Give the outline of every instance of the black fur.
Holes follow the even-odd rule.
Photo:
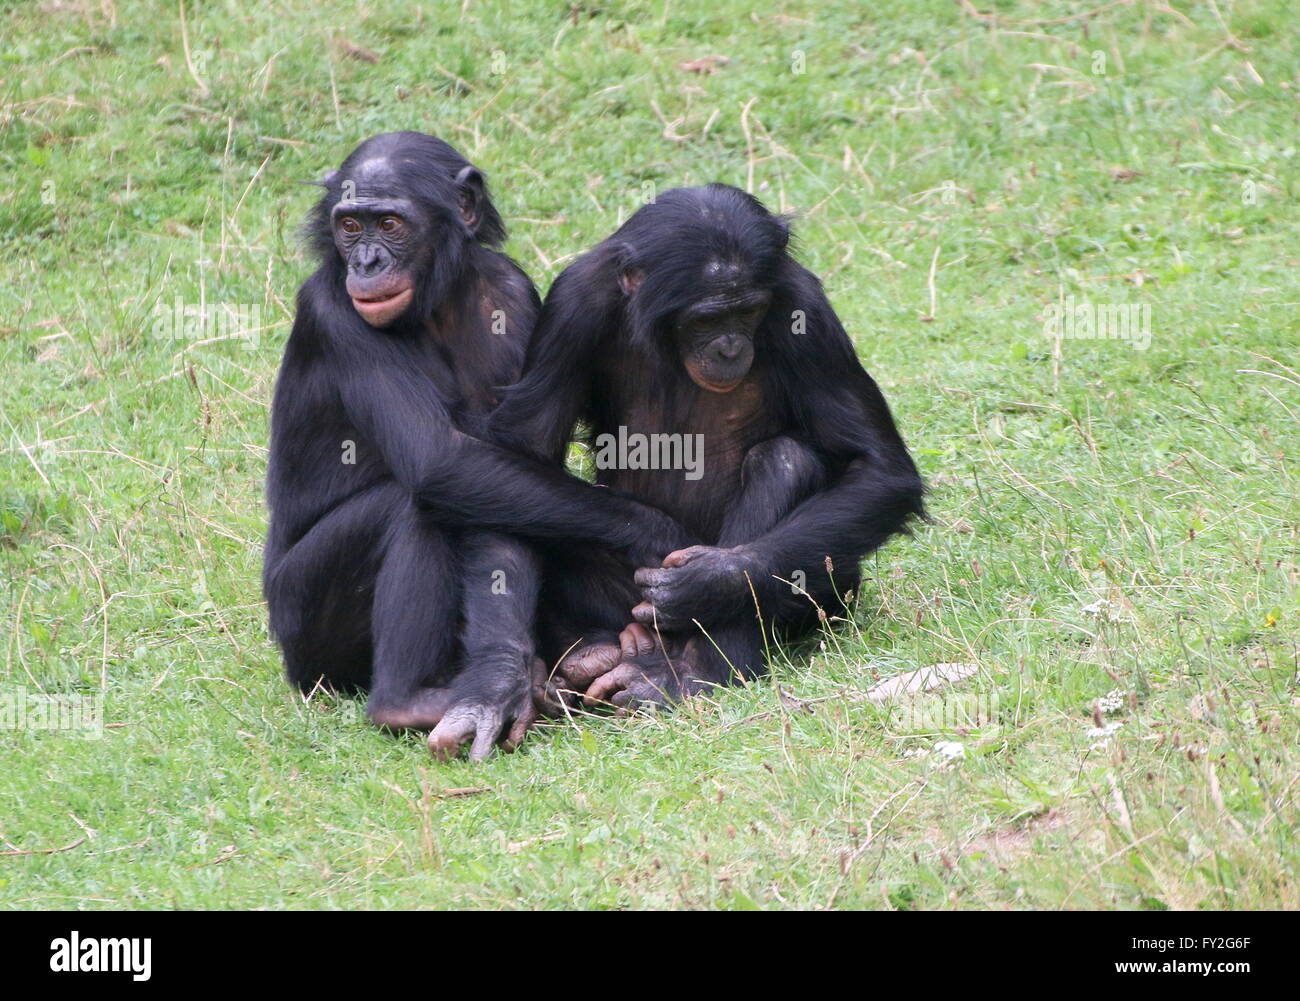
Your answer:
[[[449,146],[431,137],[405,131],[367,139],[324,183],[325,193],[308,220],[308,235],[321,263],[298,293],[297,313],[275,390],[267,494],[271,515],[264,564],[264,590],[290,681],[300,688],[370,689],[370,716],[386,727],[431,728],[434,750],[449,753],[472,736],[479,757],[513,719],[512,742],[531,718],[532,622],[539,570],[524,539],[597,541],[638,563],[656,562],[689,539],[671,517],[632,500],[615,497],[541,460],[499,447],[487,434],[487,418],[502,388],[517,380],[540,303],[531,282],[512,260],[493,249],[505,232],[480,174]],[[390,282],[409,283],[412,296],[406,311],[375,326],[363,319],[353,294]],[[398,201],[410,205],[402,240],[377,230]],[[336,228],[339,216],[364,222],[366,231],[349,245]],[[346,247],[372,247],[368,263]],[[355,446],[355,462],[343,462],[347,442]]]
[[[597,480],[615,497],[630,497],[668,513],[703,549],[681,567],[662,569],[599,545],[546,547],[541,620],[545,654],[554,659],[575,645],[606,643],[629,622],[628,608],[644,598],[654,605],[637,618],[658,629],[668,647],[648,656],[622,659],[638,669],[614,701],[659,701],[765,670],[762,624],[779,634],[798,634],[817,622],[816,603],[832,613],[860,581],[859,561],[922,513],[923,485],[876,383],[868,376],[816,277],[790,257],[788,225],[743,191],[719,184],[667,191],[557,277],[545,301],[520,385],[512,388],[491,419],[495,437],[515,448],[559,464],[576,427],[584,426],[588,443],[623,426],[631,432],[704,435],[704,476],[692,482],[678,470],[600,469]],[[704,390],[687,374],[675,326],[684,312],[709,297],[765,304],[752,331],[725,316],[719,322],[752,339],[753,361],[743,381],[728,393]],[[796,593],[789,581],[805,580],[806,593]]]
[[[433,137],[407,132],[377,136],[362,144],[324,183],[325,193],[309,217],[308,233],[321,265],[302,287],[274,395],[267,487],[270,522],[264,562],[264,584],[272,630],[283,650],[289,681],[306,692],[318,684],[346,690],[371,690],[369,713],[385,726],[434,726],[454,702],[475,694],[471,678],[509,670],[522,675],[529,690],[537,569],[531,552],[518,542],[467,526],[443,524],[415,505],[416,490],[428,490],[447,469],[438,461],[459,441],[481,435],[500,388],[517,379],[540,303],[531,281],[511,260],[495,250],[505,232],[480,177],[454,149]],[[373,169],[357,197],[403,198],[414,204],[412,245],[393,265],[414,280],[413,303],[395,324],[377,330],[360,317],[345,287],[349,267],[336,245],[330,216],[353,172],[369,161]],[[481,198],[475,227],[467,226],[458,210],[458,177],[468,178]]]

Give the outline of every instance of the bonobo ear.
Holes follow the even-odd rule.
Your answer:
[[[643,272],[637,269],[626,269],[619,272],[618,279],[620,287],[625,295],[630,296],[638,289],[644,277]]]
[[[484,179],[480,171],[471,165],[463,168],[457,175],[455,181],[457,188],[458,209],[462,220],[471,235],[476,236],[483,214],[483,205],[486,198]]]
[[[791,234],[791,224],[794,216],[782,214],[773,215],[773,219],[778,231],[779,249],[784,250],[788,245]]]
[[[321,186],[327,186],[338,176],[339,172],[337,169],[332,169],[325,174],[319,182]]]
[[[631,296],[640,286],[644,278],[644,272],[633,264],[633,252],[631,247],[625,244],[618,247],[615,256],[615,266],[617,270],[617,279],[620,287],[625,296]]]

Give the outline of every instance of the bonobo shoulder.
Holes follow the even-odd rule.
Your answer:
[[[531,309],[535,313],[541,309],[541,299],[532,281],[518,263],[506,255],[493,251],[493,256],[498,259],[496,283],[504,296],[520,307]]]

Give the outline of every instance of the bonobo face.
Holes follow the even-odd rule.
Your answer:
[[[413,301],[417,249],[427,245],[427,223],[411,201],[403,199],[358,195],[333,206],[331,224],[335,244],[347,265],[346,289],[358,314],[371,326],[380,328],[392,325],[407,311]]]
[[[679,314],[675,331],[680,357],[691,379],[703,389],[723,393],[734,389],[748,374],[754,359],[754,339],[766,314],[770,299],[767,293],[755,290],[744,291],[700,300]]]

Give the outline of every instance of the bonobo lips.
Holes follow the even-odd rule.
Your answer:
[[[738,387],[746,379],[751,367],[748,363],[741,366],[726,366],[735,374],[728,378],[729,371],[717,372],[718,366],[702,366],[688,362],[685,365],[688,375],[695,384],[704,390],[715,393],[727,393]]]
[[[726,393],[735,389],[744,379],[744,375],[729,381],[723,381],[701,377],[696,380],[700,387],[712,392],[719,393]]]
[[[351,296],[354,307],[362,318],[371,326],[380,327],[389,325],[404,313],[409,306],[413,297],[413,290],[408,284],[385,289],[381,292],[367,292],[363,294]]]

